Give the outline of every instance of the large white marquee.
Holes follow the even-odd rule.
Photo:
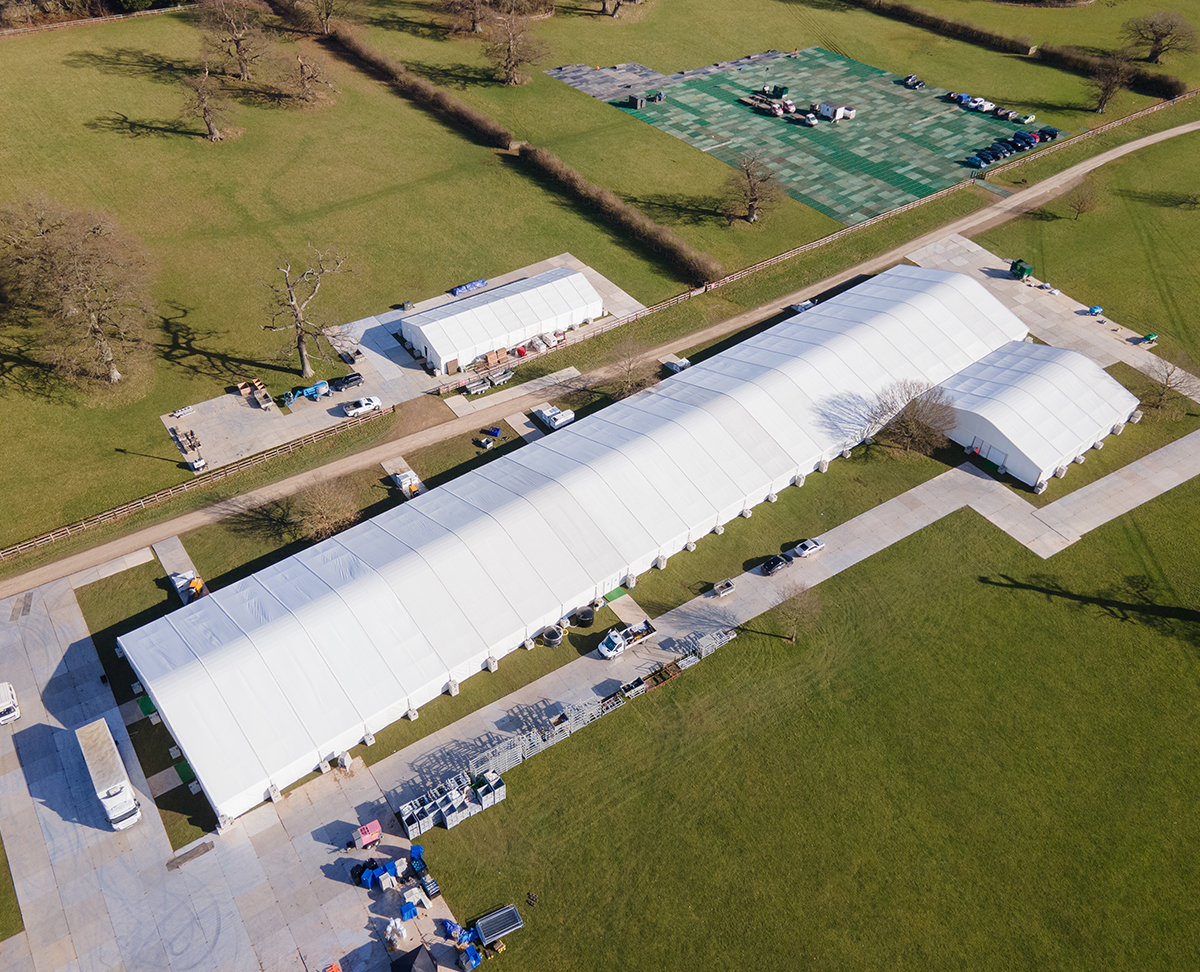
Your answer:
[[[978,283],[956,273],[900,266],[638,394],[122,637],[119,641],[218,812],[231,818],[262,802],[271,783],[282,787],[447,689],[448,681],[465,679],[555,621],[695,541],[861,440],[863,413],[881,389],[904,378],[937,384],[1024,337],[1025,327]]]

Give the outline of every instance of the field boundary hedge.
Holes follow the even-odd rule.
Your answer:
[[[21,27],[0,29],[0,39],[8,37],[81,26],[94,25],[140,17],[151,16],[188,9],[192,4],[180,4],[171,7],[148,9],[121,14],[98,17],[67,20]]]

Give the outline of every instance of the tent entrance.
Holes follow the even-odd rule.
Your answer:
[[[1008,455],[978,437],[974,437],[971,449],[972,453],[980,458],[989,471],[998,470],[1004,466]]]

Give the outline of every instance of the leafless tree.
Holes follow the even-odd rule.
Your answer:
[[[529,35],[529,19],[517,11],[498,13],[489,32],[490,39],[484,50],[485,55],[496,67],[501,79],[505,85],[513,86],[525,83],[528,79],[519,73],[522,65],[539,62],[548,56],[549,50],[545,44]]]
[[[1068,210],[1073,214],[1073,218],[1076,222],[1081,216],[1096,209],[1098,201],[1094,186],[1087,181],[1077,186],[1068,193],[1064,200]]]
[[[46,324],[42,345],[55,367],[67,378],[92,377],[116,384],[122,380],[121,362],[136,351],[149,309],[150,256],[138,239],[106,215],[64,208],[40,196],[0,212],[0,263],[13,298]]]
[[[796,641],[799,633],[809,631],[815,626],[821,615],[821,604],[816,590],[807,586],[802,586],[800,590],[776,609],[785,628],[790,632],[787,640],[793,645]]]
[[[441,0],[440,7],[453,18],[454,29],[460,32],[471,33],[483,33],[488,20],[493,12],[488,0]]]
[[[1133,48],[1149,48],[1145,60],[1158,65],[1168,53],[1192,53],[1198,49],[1198,37],[1196,29],[1180,14],[1174,11],[1161,11],[1151,15],[1126,20],[1121,29],[1121,37]]]
[[[362,4],[360,0],[301,0],[299,6],[303,9],[324,35],[328,35],[332,32],[334,20],[349,20],[356,19]]]
[[[291,514],[296,531],[311,540],[323,540],[351,526],[358,518],[360,513],[345,483],[334,480],[314,484],[297,494],[291,508]]]
[[[1196,398],[1200,393],[1200,379],[1196,378],[1197,367],[1184,352],[1180,351],[1168,357],[1161,355],[1156,356],[1147,373],[1153,385],[1154,391],[1143,404],[1156,409],[1161,409],[1177,396]]]
[[[1096,106],[1094,110],[1098,113],[1104,113],[1114,96],[1129,83],[1133,76],[1133,68],[1126,57],[1119,54],[1114,54],[1100,60],[1085,83],[1092,91],[1096,98]]]
[[[727,177],[724,196],[726,218],[732,223],[733,219],[742,218],[749,222],[756,222],[779,204],[784,194],[782,187],[756,151],[743,156],[739,161],[737,170]]]
[[[271,40],[263,25],[263,17],[270,10],[262,0],[200,0],[197,8],[200,26],[205,38],[205,46],[211,54],[236,63],[238,80],[251,80],[251,68],[268,50]]]
[[[332,91],[336,90],[333,84],[324,77],[324,65],[322,61],[314,59],[307,59],[302,52],[298,52],[296,59],[298,63],[298,71],[295,77],[295,89],[297,96],[309,103],[316,102],[321,96],[317,90],[317,86],[322,86]]]
[[[277,267],[283,282],[266,285],[273,295],[271,324],[261,326],[266,330],[291,332],[299,356],[301,378],[309,378],[314,374],[309,355],[308,342],[311,337],[317,349],[325,337],[322,327],[311,320],[309,309],[319,292],[325,276],[349,271],[343,268],[346,258],[331,250],[321,251],[309,245],[313,265],[296,274],[288,261]]]
[[[643,359],[644,349],[633,335],[626,335],[614,347],[615,364],[613,368],[614,378],[611,396],[613,400],[621,400],[634,394],[650,383],[651,375]]]
[[[622,7],[624,0],[601,0],[601,14],[609,16],[613,18],[619,17],[620,8]]]
[[[204,122],[207,132],[206,138],[212,142],[219,142],[225,137],[217,124],[231,111],[231,103],[222,90],[217,80],[210,75],[207,62],[199,75],[186,78],[181,82],[184,89],[185,97],[182,113],[185,118],[199,118]]]
[[[878,393],[872,422],[877,440],[892,446],[928,455],[947,444],[948,434],[956,426],[956,416],[951,397],[940,387],[916,380],[902,380],[892,384]]]

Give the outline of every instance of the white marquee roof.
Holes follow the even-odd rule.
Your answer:
[[[948,272],[900,266],[691,368],[651,389],[573,424],[120,638],[121,644],[218,812],[233,817],[262,801],[270,782],[283,787],[333,755],[443,692],[449,679],[463,680],[564,615],[680,550],[861,439],[861,414],[880,389],[902,378],[937,383],[1024,335],[1024,326],[978,283]]]
[[[420,350],[428,349],[430,363],[443,370],[447,362],[454,360],[464,368],[481,355],[502,348],[509,349],[537,335],[581,323],[584,319],[601,317],[603,310],[602,299],[582,272],[560,267],[488,290],[466,296],[446,304],[402,318],[399,323],[402,336]]]
[[[1091,359],[1074,351],[1044,345],[1016,342],[999,348],[942,383],[959,413],[958,427],[951,437],[967,446],[977,437],[1007,456],[1003,465],[1019,479],[1032,485],[1049,477],[1057,467],[1068,463],[1110,433],[1115,425],[1127,421],[1139,401]]]

